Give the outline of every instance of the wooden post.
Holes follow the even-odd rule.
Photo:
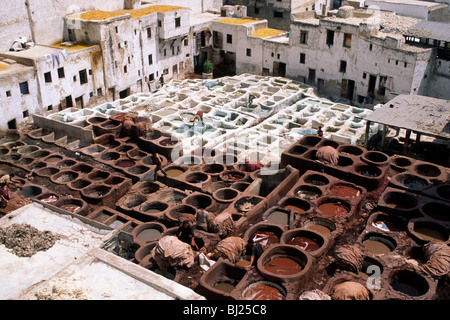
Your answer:
[[[371,122],[369,121],[367,121],[366,124],[365,137],[365,141],[364,146],[367,150],[368,145],[369,135],[370,130],[370,126]]]
[[[407,130],[406,133],[406,134],[403,150],[403,155],[406,156],[408,151],[408,147],[410,140],[411,130]]]
[[[381,139],[380,150],[383,151],[385,150],[386,138],[386,137],[388,126],[384,124],[383,126],[383,130]]]

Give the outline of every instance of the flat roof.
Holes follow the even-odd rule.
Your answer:
[[[440,99],[417,95],[399,95],[388,102],[365,118],[365,120],[403,129],[409,130],[426,135],[439,138],[450,139],[450,100]]]
[[[55,300],[63,299],[68,300],[134,300],[138,299],[155,300],[206,300],[203,296],[197,294],[190,289],[115,254],[103,248],[117,238],[117,230],[97,224],[83,217],[60,210],[51,206],[34,202],[10,213],[0,219],[0,228],[6,228],[16,224],[29,225],[41,231],[59,235],[58,240],[48,249],[44,251],[39,251],[30,257],[24,257],[16,255],[4,245],[0,243],[0,267],[3,271],[0,275],[0,299],[5,300],[9,299],[24,300],[50,299]]]
[[[395,4],[405,5],[409,5],[420,6],[434,9],[436,8],[443,7],[447,6],[445,4],[437,2],[426,1],[414,0],[371,0],[367,2],[381,2]]]
[[[428,38],[443,41],[450,42],[450,23],[439,22],[423,20],[423,21],[417,23],[410,27],[406,33],[406,35],[410,35],[412,36]]]
[[[219,22],[234,25],[242,25],[250,23],[258,22],[263,21],[262,19],[258,19],[242,18],[235,18],[229,17],[231,18],[225,18],[220,20],[216,20],[216,22]]]
[[[253,37],[264,38],[279,35],[283,33],[286,33],[286,31],[270,28],[265,28],[261,29],[254,32],[256,33],[249,35]]]

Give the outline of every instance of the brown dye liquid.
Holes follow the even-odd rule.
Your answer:
[[[147,241],[155,240],[156,239],[160,236],[161,232],[159,230],[155,229],[145,229],[137,235],[137,239]]]
[[[151,214],[159,213],[163,212],[159,209],[149,209],[144,212]]]
[[[67,204],[69,205],[64,205],[60,207],[62,209],[73,213],[77,213],[81,208],[80,206],[71,204]]]
[[[328,216],[337,216],[344,215],[348,213],[348,210],[344,207],[338,203],[326,203],[324,204],[323,204],[318,207],[321,212]]]
[[[291,205],[288,205],[284,207],[285,209],[290,210],[292,209],[293,210],[298,213],[306,212],[305,211],[305,210],[301,208]]]
[[[287,257],[275,257],[263,266],[266,271],[281,275],[293,275],[299,273],[302,269],[301,265],[299,263],[292,259]]]
[[[286,243],[288,244],[297,246],[304,250],[308,252],[318,250],[321,246],[316,242],[309,238],[307,237],[299,236],[291,239]]]
[[[386,254],[391,252],[391,249],[385,244],[379,241],[371,240],[367,240],[363,242],[363,245],[369,250],[376,254]]]
[[[136,163],[133,161],[127,160],[123,160],[115,164],[118,166],[121,167],[131,167]]]
[[[322,225],[318,224],[313,224],[305,228],[307,229],[319,232],[320,233],[326,234],[330,234],[331,232],[332,231],[328,228]]]
[[[447,237],[440,231],[435,229],[424,227],[417,227],[419,228],[414,228],[414,231],[422,238],[426,240],[433,241],[445,241],[448,239],[448,235]]]
[[[168,177],[174,177],[179,176],[184,173],[182,170],[176,169],[169,169],[171,170],[167,170],[166,173]]]
[[[360,190],[357,190],[359,189],[344,185],[336,185],[331,188],[330,192],[334,195],[341,198],[357,198],[360,194]]]
[[[51,163],[61,161],[62,158],[56,157],[51,157],[45,160],[47,162],[53,162]]]
[[[244,300],[283,300],[284,298],[282,293],[276,288],[272,286],[264,284],[257,284],[250,287],[244,291],[243,296],[242,296]]]
[[[267,218],[267,220],[271,222],[276,224],[287,225],[289,224],[289,214],[285,212],[279,211],[273,211]]]
[[[218,282],[220,283],[216,283],[213,287],[214,287],[214,289],[223,291],[227,293],[231,293],[234,289],[236,287],[232,284],[228,282]]]
[[[58,197],[54,195],[51,195],[51,196],[39,199],[41,200],[39,201],[52,205],[56,203],[58,199]]]

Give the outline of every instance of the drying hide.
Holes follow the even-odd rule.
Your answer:
[[[351,281],[347,281],[342,283],[335,285],[332,290],[331,296],[332,300],[370,300],[370,295],[368,289],[361,284],[357,282]]]
[[[347,269],[350,268],[352,272],[356,272],[360,270],[362,266],[362,261],[364,256],[361,250],[354,246],[348,245],[342,245],[336,249],[336,263],[341,266]]]
[[[330,164],[334,166],[338,165],[339,156],[338,151],[334,148],[330,146],[323,146],[325,147],[320,147],[317,151],[316,156],[317,160],[326,164]]]
[[[184,266],[188,268],[192,267],[194,264],[194,253],[190,245],[180,240],[175,236],[164,236],[159,240],[157,244],[152,251],[152,255],[161,270],[164,271],[170,266],[175,267],[180,267]]]
[[[425,256],[427,260],[420,268],[421,270],[435,278],[440,278],[450,274],[450,247],[446,243],[430,242],[424,246]]]
[[[246,242],[242,238],[238,237],[231,236],[220,241],[217,245],[215,249],[214,255],[218,258],[222,257],[228,260],[232,263],[236,263],[245,251],[246,247]]]
[[[213,219],[209,221],[209,222],[208,226],[211,232],[215,233],[220,236],[219,237],[223,238],[225,237],[233,231],[234,226],[234,222],[231,213],[227,212],[222,212]]]

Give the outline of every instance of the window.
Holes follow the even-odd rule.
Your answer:
[[[175,27],[177,28],[181,26],[181,18],[179,17],[177,18],[175,18]]]
[[[187,37],[185,40],[184,38],[184,46],[188,46],[189,41],[188,41]]]
[[[50,104],[47,108],[48,112],[49,111],[53,110],[53,106],[51,105]]]
[[[84,69],[80,71],[79,70],[80,84],[86,84],[88,81],[87,76],[86,69]]]
[[[158,27],[162,27],[162,21],[160,20],[158,20]]]
[[[367,74],[368,73],[364,72],[362,78],[365,79],[367,78]]]
[[[166,75],[170,72],[168,70],[170,69],[164,69],[163,72],[164,75]]]
[[[250,57],[251,55],[251,50],[252,49],[248,48],[246,50],[246,55]]]
[[[277,54],[277,59],[280,59],[280,54]]]
[[[126,73],[127,73],[127,66],[124,66],[123,68],[123,72]]]
[[[254,13],[257,14],[259,14],[259,8],[254,7],[256,8],[254,8]]]
[[[151,27],[147,27],[146,31],[147,29],[147,38],[151,38],[151,33],[152,35],[151,31]]]
[[[373,47],[373,45],[371,43],[369,46],[369,50],[372,51]]]
[[[168,55],[167,54],[166,49],[164,49],[164,56]]]
[[[26,81],[24,82],[19,83],[20,91],[22,95],[29,94],[29,91],[28,82]]]
[[[150,66],[151,64],[152,66],[153,62],[152,54],[149,54],[148,57],[148,62]]]
[[[230,43],[231,45],[232,41],[232,35],[228,34],[227,35],[227,43]]]
[[[347,48],[351,48],[351,45],[352,35],[348,33],[344,33],[344,39],[343,46]]]
[[[29,116],[29,111],[28,110],[24,110],[23,113],[23,118],[25,118]]]
[[[404,67],[407,68],[407,62],[404,62]]]
[[[11,97],[11,91],[9,90],[7,91],[6,92],[6,97]]]
[[[334,31],[332,30],[327,30],[327,34],[326,43],[329,47],[330,46],[334,44]]]
[[[46,83],[51,83],[52,81],[51,73],[50,72],[46,72],[45,74],[44,72],[44,78]]]
[[[279,18],[283,18],[283,12],[278,11],[274,11],[274,17]]]
[[[153,73],[149,75],[149,81],[154,81],[154,74]]]
[[[98,88],[97,91],[97,96],[101,96],[102,94],[102,88]]]
[[[344,73],[346,72],[346,68],[347,64],[346,61],[340,61],[340,69],[339,71]]]
[[[115,32],[118,33],[118,27],[116,25],[115,30]]]
[[[305,53],[301,53],[300,56],[300,62],[301,64],[305,64],[306,54]]]
[[[300,34],[300,43],[303,44],[307,44],[308,32],[306,31],[301,31]]]
[[[58,74],[58,78],[65,78],[65,74],[64,69],[63,67],[57,69]]]

